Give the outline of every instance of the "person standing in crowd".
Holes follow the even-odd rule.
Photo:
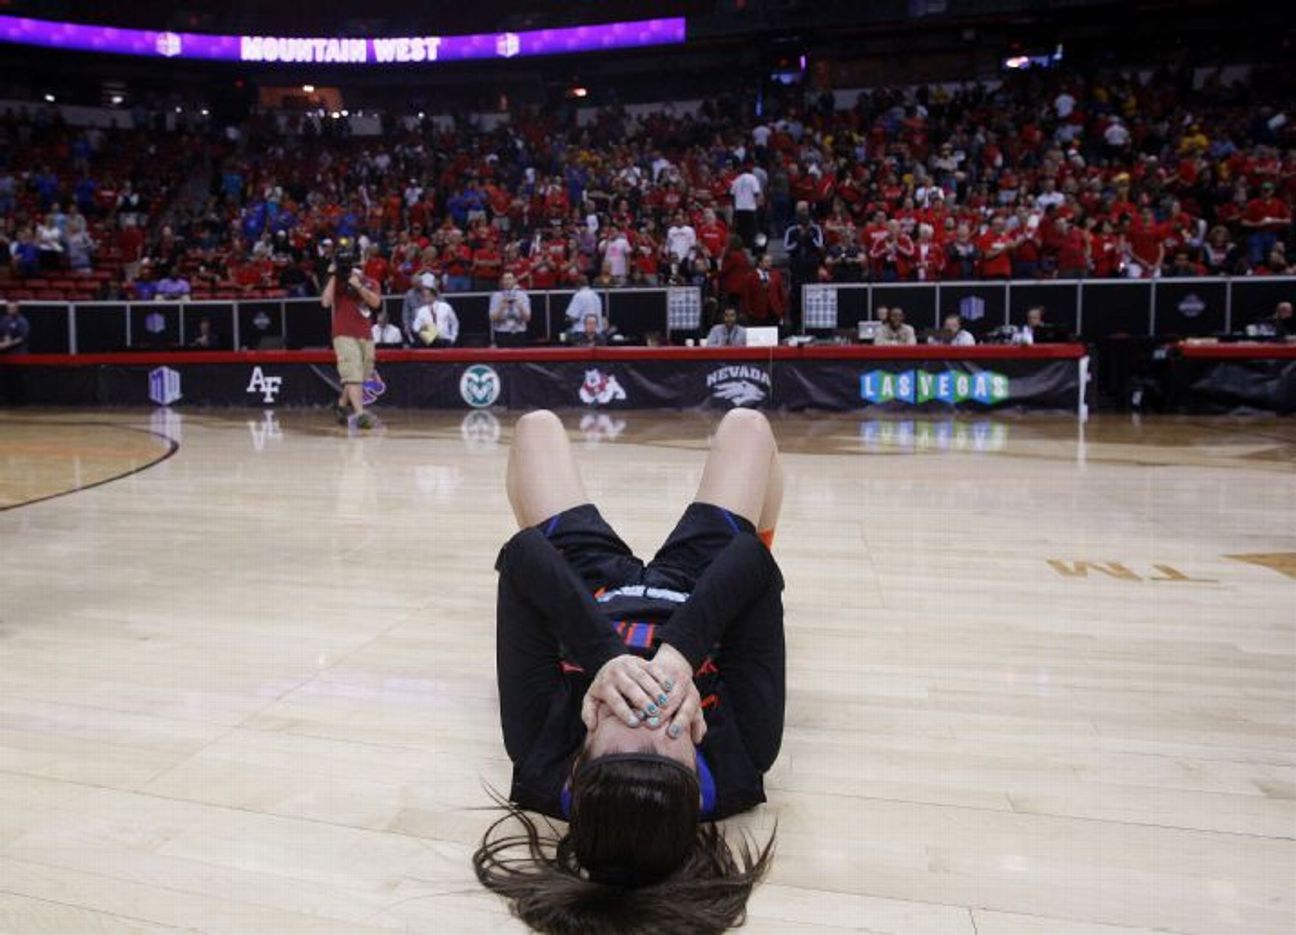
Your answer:
[[[459,334],[459,321],[456,313],[450,304],[439,296],[435,288],[427,289],[427,303],[417,311],[413,324],[413,329],[420,345],[440,348],[451,347],[456,344]]]
[[[585,319],[592,314],[599,323],[599,330],[603,331],[603,312],[600,297],[590,286],[588,278],[583,274],[579,274],[576,279],[577,290],[570,299],[566,311],[569,331],[574,334],[583,330]]]
[[[754,244],[757,231],[757,212],[761,204],[762,187],[759,179],[753,170],[754,165],[749,159],[745,164],[742,172],[735,177],[729,186],[729,193],[733,201],[734,225],[735,230],[745,245]]]
[[[370,319],[381,304],[377,283],[365,278],[356,264],[359,258],[348,247],[340,247],[328,271],[328,281],[321,296],[321,304],[332,311],[332,334],[342,392],[333,410],[340,424],[353,418],[357,428],[367,429],[374,425],[373,417],[364,409],[363,385],[374,368],[374,345]]]
[[[817,281],[819,269],[824,255],[824,239],[822,229],[811,217],[808,201],[799,201],[796,205],[794,221],[784,232],[784,246],[789,258],[789,271],[791,275],[791,293],[789,299],[791,323],[793,330],[799,331],[801,324],[802,291],[805,284]]]
[[[710,331],[706,340],[707,346],[730,347],[745,347],[747,342],[745,328],[738,324],[737,308],[731,304],[725,307],[723,321],[713,326]]]
[[[30,321],[22,314],[19,302],[9,300],[6,304],[6,313],[0,320],[0,353],[7,355],[16,355],[26,353],[28,348],[28,340],[30,332]]]
[[[6,305],[5,315],[0,320],[0,392],[7,403],[11,405],[21,405],[24,401],[23,372],[21,367],[13,366],[4,366],[4,359],[27,353],[30,324],[27,318],[22,314],[19,304],[10,300]]]
[[[407,341],[411,344],[417,344],[417,332],[414,326],[414,321],[419,309],[429,304],[436,289],[436,276],[429,271],[416,275],[410,287],[405,294],[402,301],[402,325]]]
[[[500,290],[491,295],[489,313],[492,328],[493,342],[498,347],[519,347],[525,343],[526,335],[531,318],[531,310],[529,297],[526,292],[517,288],[515,276],[510,272],[502,274],[500,281]]]
[[[913,327],[905,322],[905,314],[901,307],[896,306],[885,310],[885,314],[882,318],[882,324],[877,333],[874,343],[879,346],[906,345],[914,345],[918,342]]]
[[[689,224],[683,211],[677,211],[672,224],[668,229],[666,235],[666,249],[670,262],[676,266],[685,262],[698,241],[698,237],[694,228]]]
[[[1291,209],[1285,200],[1275,196],[1274,182],[1266,181],[1260,187],[1260,195],[1248,202],[1240,225],[1248,232],[1248,257],[1252,266],[1259,266],[1265,262],[1281,237],[1290,230],[1292,220]]]
[[[748,274],[742,306],[750,324],[764,326],[776,326],[782,324],[787,311],[787,294],[781,273],[773,268],[770,256],[763,252],[758,258],[756,268]]]

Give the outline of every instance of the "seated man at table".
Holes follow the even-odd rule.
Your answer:
[[[1277,337],[1289,341],[1296,337],[1296,322],[1293,318],[1293,304],[1289,301],[1283,301],[1276,304],[1274,315],[1268,321],[1273,327]]]
[[[202,317],[198,324],[198,335],[188,344],[191,348],[207,350],[225,350],[225,345],[215,330],[210,318]]]
[[[592,313],[585,316],[581,330],[574,332],[572,342],[575,347],[590,347],[607,345],[607,335],[600,327],[600,317]]]
[[[398,347],[403,344],[403,336],[399,328],[390,323],[386,309],[378,311],[372,330],[373,340],[376,346],[391,346]]]
[[[934,343],[945,344],[955,346],[972,346],[977,343],[975,337],[969,332],[963,328],[961,316],[955,312],[945,316],[943,328],[935,334]]]
[[[730,304],[725,307],[723,322],[715,325],[709,333],[706,342],[708,346],[730,346],[741,347],[746,346],[746,329],[737,324],[737,311],[735,306]]]
[[[903,309],[897,306],[887,309],[882,321],[882,325],[876,335],[875,344],[879,346],[892,345],[915,345],[917,341],[913,327],[905,322],[905,315]]]
[[[1027,310],[1026,322],[1016,333],[1013,343],[1021,345],[1033,345],[1037,339],[1036,333],[1043,324],[1043,308],[1038,305]]]

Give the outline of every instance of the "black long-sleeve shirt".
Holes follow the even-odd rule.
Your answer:
[[[581,703],[594,675],[605,662],[628,651],[649,658],[660,643],[671,643],[695,668],[695,682],[703,699],[708,731],[700,748],[716,782],[716,806],[708,818],[723,818],[765,801],[762,777],[776,759],[781,744],[785,695],[785,657],[781,574],[771,554],[755,536],[741,532],[712,561],[686,600],[647,588],[627,588],[597,600],[545,536],[534,528],[521,530],[502,548],[495,568],[500,572],[497,608],[497,670],[504,741],[514,766],[511,798],[521,806],[561,818],[560,795],[586,731],[580,717]]]

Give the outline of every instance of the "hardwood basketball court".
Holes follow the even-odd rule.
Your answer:
[[[763,837],[778,822],[778,853],[771,879],[752,897],[749,930],[768,933],[1274,933],[1296,931],[1296,425],[1282,420],[1039,416],[907,420],[785,414],[772,419],[787,461],[787,494],[775,551],[785,572],[790,694],[783,753],[767,780],[770,803],[731,824]],[[508,768],[496,722],[493,649],[494,555],[512,529],[502,483],[513,414],[389,412],[380,432],[351,438],[316,412],[28,412],[0,416],[0,929],[8,931],[514,931],[503,903],[477,887],[467,859],[489,819],[484,783],[507,789]],[[592,496],[636,551],[655,549],[696,486],[713,414],[566,412]]]

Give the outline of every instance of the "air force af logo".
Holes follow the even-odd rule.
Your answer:
[[[260,393],[265,404],[273,404],[280,391],[283,379],[282,377],[265,375],[261,367],[257,366],[253,369],[246,393]]]

